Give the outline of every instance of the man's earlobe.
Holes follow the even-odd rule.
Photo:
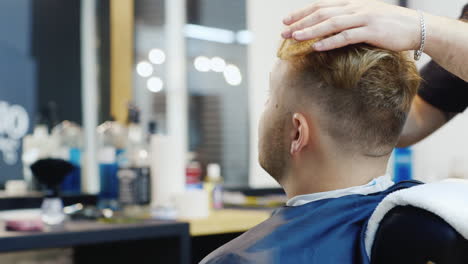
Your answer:
[[[294,135],[292,139],[290,152],[292,156],[298,153],[306,146],[307,146],[309,139],[309,126],[306,119],[302,114],[298,113],[294,113],[292,118],[293,126],[293,131]]]

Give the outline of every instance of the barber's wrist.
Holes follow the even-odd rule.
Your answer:
[[[420,49],[421,45],[421,34],[422,30],[421,25],[421,16],[419,11],[411,9],[405,9],[409,12],[407,14],[409,18],[410,23],[412,30],[411,29],[412,34],[410,39],[411,41],[408,50],[412,50],[416,51]],[[425,17],[426,13],[424,13]]]
[[[446,22],[445,18],[433,15],[426,13],[424,13],[426,24],[426,40],[425,53],[432,57],[436,51],[444,47],[444,43],[445,39],[443,38],[444,34],[441,30],[449,30],[449,28],[445,27]]]

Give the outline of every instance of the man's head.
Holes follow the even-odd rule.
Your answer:
[[[297,158],[307,162],[318,157],[330,158],[343,157],[384,157],[389,155],[396,144],[404,124],[413,98],[419,85],[419,77],[414,62],[407,57],[406,53],[387,51],[365,45],[355,45],[326,52],[315,52],[278,61],[271,73],[270,82],[270,97],[260,124],[259,160],[262,167],[279,182]]]

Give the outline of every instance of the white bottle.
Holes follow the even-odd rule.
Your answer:
[[[212,209],[223,209],[223,196],[222,198],[223,191],[222,184],[221,169],[219,164],[213,163],[212,164],[208,164],[207,169],[207,176],[205,180],[204,188],[207,192],[210,197],[210,205]]]
[[[28,135],[23,138],[23,152],[22,157],[24,178],[28,186],[28,189],[33,190],[37,189],[38,185],[33,177],[30,167],[33,163],[40,159],[48,157],[50,153],[50,140],[47,125],[40,124],[35,127],[32,135]]]

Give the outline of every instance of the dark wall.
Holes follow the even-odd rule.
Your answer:
[[[51,102],[55,103],[58,113],[49,121],[49,126],[66,119],[82,124],[81,75],[81,9],[81,0],[0,0],[0,172],[0,188],[8,179],[19,179],[23,177],[21,160],[22,138],[18,133],[24,131],[31,132],[38,119],[39,112]],[[100,99],[99,112],[101,121],[109,119],[110,75],[109,0],[99,0],[96,7],[98,28],[97,32],[99,39],[97,46],[99,57],[99,91]]]
[[[97,32],[99,40],[98,42],[99,78],[99,113],[98,119],[100,123],[111,119],[110,104],[110,0],[99,0],[97,3]]]
[[[37,63],[37,98],[38,108],[42,109],[47,106],[50,102],[55,102],[58,112],[55,122],[62,120],[69,120],[82,124],[81,79],[80,7],[80,0],[34,0],[32,7],[33,30],[32,35],[32,54]]]
[[[35,61],[31,56],[31,36],[32,22],[31,17],[33,0],[1,0],[0,3],[0,173],[0,188],[6,180],[22,178],[22,165],[21,161],[22,137],[32,129],[31,121],[35,119],[36,97]]]
[[[16,51],[16,53],[25,56],[29,56],[31,53],[31,33],[32,29],[31,25],[32,23],[31,18],[32,10],[31,8],[33,0],[2,0],[0,3],[0,42],[4,48],[5,46]]]

